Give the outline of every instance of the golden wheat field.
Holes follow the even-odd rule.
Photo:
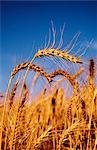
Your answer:
[[[97,63],[93,58],[86,62],[87,67],[87,73],[85,77],[86,81],[85,83],[79,82],[78,78],[86,71],[86,68],[82,65],[84,61],[81,56],[77,57],[69,53],[69,51],[64,51],[60,50],[61,42],[58,48],[54,48],[54,42],[51,46],[47,49],[39,50],[35,55],[32,60],[28,62],[24,62],[14,67],[11,74],[6,92],[3,98],[3,103],[0,104],[0,149],[3,150],[97,150],[97,87],[95,83],[95,79],[97,75],[97,70],[96,65]],[[57,69],[52,72],[48,72],[43,68],[33,63],[36,58],[40,59],[40,57],[49,57],[51,60],[56,57],[63,61],[61,62],[68,61],[74,64],[79,64],[79,69],[72,74],[71,74],[64,69],[58,67]],[[31,85],[34,86],[39,76],[43,77],[47,80],[47,84],[32,101],[31,99],[30,90],[26,83],[26,79],[29,71],[33,71],[37,73],[36,74]],[[68,96],[66,96],[66,88],[59,86],[60,82],[65,81],[63,80],[67,80],[72,88],[72,93]],[[15,83],[11,84],[13,79],[19,71],[23,71],[21,70],[26,70],[26,72],[22,79],[18,78],[15,78],[14,82]],[[53,82],[54,77],[61,75],[61,78]]]

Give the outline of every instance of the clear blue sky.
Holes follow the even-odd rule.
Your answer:
[[[0,2],[1,8],[1,35],[0,39],[1,43],[0,50],[0,91],[4,91],[6,87],[10,73],[12,69],[16,64],[20,63],[25,60],[29,57],[29,55],[33,57],[34,54],[37,49],[43,46],[44,38],[45,40],[45,35],[48,34],[48,30],[51,26],[51,20],[53,20],[54,24],[57,29],[57,30],[61,27],[65,21],[66,25],[64,36],[64,41],[71,39],[74,34],[79,30],[82,34],[83,39],[87,40],[91,40],[93,37],[95,41],[95,46],[93,47],[88,55],[90,56],[88,57],[93,57],[97,56],[97,1],[89,1],[83,2],[85,1],[76,2],[78,1],[72,2],[65,2],[67,1],[61,2],[56,2],[48,1],[50,2],[35,1],[37,2],[31,1],[27,2],[27,1],[6,2],[4,1]],[[33,42],[34,44],[34,49],[33,46]]]

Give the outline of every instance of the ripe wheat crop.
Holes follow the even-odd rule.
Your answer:
[[[31,61],[17,65],[11,72],[11,79],[13,79],[18,72],[25,69],[29,71],[33,71],[41,75],[41,78],[44,77],[48,80],[49,89],[46,85],[39,94],[33,97],[31,94],[30,88],[26,80],[27,72],[25,78],[21,77],[22,80],[16,78],[16,81],[13,81],[13,85],[8,87],[7,94],[2,97],[4,102],[0,104],[0,150],[96,150],[97,148],[97,85],[95,84],[96,72],[97,72],[96,67],[96,63],[92,58],[88,63],[87,71],[85,67],[81,66],[84,61],[80,57],[76,57],[72,55],[68,52],[62,51],[59,49],[52,48],[54,44],[53,43],[51,48],[40,50],[35,54],[34,59]],[[80,69],[73,74],[69,73],[63,69],[59,68],[53,71],[54,72],[47,73],[45,69],[34,64],[33,65],[33,60],[43,56],[48,56],[50,59],[50,56],[57,57],[72,63],[77,63],[81,65]],[[70,82],[70,86],[74,92],[69,96],[66,95],[66,87],[59,85],[59,78],[55,82],[53,78],[59,75],[63,78],[63,77]],[[80,76],[88,81],[83,84],[80,81],[79,76]],[[33,80],[31,85],[35,86],[39,76]],[[86,71],[87,75],[85,76],[82,74]],[[59,86],[52,86],[56,84]],[[59,45],[61,45],[61,41]]]

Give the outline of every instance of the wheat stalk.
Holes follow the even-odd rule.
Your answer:
[[[84,69],[84,68],[81,67],[76,73],[72,75],[72,78],[75,79],[83,73]]]

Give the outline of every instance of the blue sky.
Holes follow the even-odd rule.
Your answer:
[[[71,39],[74,34],[78,31],[82,32],[81,33],[81,37],[83,38],[83,41],[90,41],[93,37],[95,41],[95,45],[89,50],[88,57],[89,58],[93,57],[96,58],[97,54],[97,2],[95,1],[85,1],[87,2],[81,1],[80,2],[74,1],[68,2],[64,1],[60,2],[44,1],[37,2],[32,1],[26,2],[28,1],[15,1],[17,2],[13,1],[6,2],[8,1],[2,1],[1,3],[0,1],[1,9],[1,28],[0,45],[1,43],[0,50],[0,91],[5,91],[10,73],[12,69],[15,65],[24,61],[30,56],[30,59],[34,55],[37,49],[42,48],[44,43],[45,37],[48,33],[48,31],[51,26],[51,20],[53,21],[54,25],[58,31],[65,21],[66,24],[64,36],[64,42]]]

